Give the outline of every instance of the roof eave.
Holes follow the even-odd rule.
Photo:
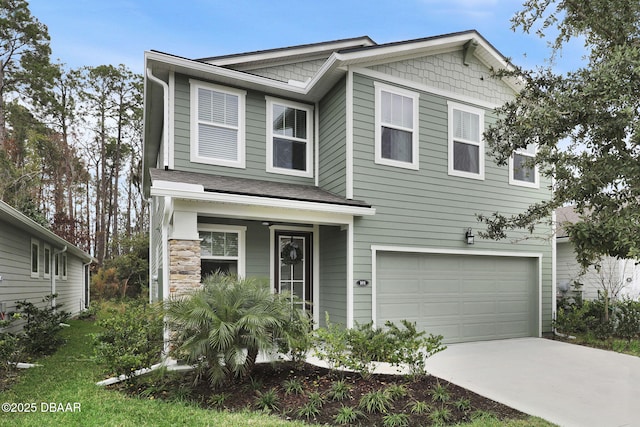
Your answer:
[[[275,197],[263,197],[251,195],[223,193],[212,191],[205,191],[202,186],[194,185],[188,185],[189,188],[182,184],[178,187],[169,183],[165,186],[163,180],[151,186],[150,192],[152,196],[162,196],[193,201],[208,202],[226,203],[250,206],[255,206],[277,208],[285,208],[308,211],[347,215],[358,216],[370,216],[375,215],[376,211],[374,207],[329,203],[313,201],[284,199]]]

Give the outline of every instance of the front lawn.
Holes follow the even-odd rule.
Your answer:
[[[90,334],[100,331],[93,322],[81,321],[70,321],[71,327],[61,332],[68,341],[56,354],[36,361],[43,366],[20,372],[20,379],[11,388],[2,393],[2,403],[9,403],[15,411],[35,410],[31,412],[4,412],[0,417],[0,425],[23,426],[145,426],[239,426],[243,425],[260,426],[300,426],[304,424],[287,422],[274,417],[256,413],[231,413],[206,410],[186,401],[169,401],[136,398],[96,386],[95,382],[103,379],[102,368],[97,366],[94,360]],[[70,412],[50,412],[54,408],[59,409],[61,405]]]
[[[36,361],[44,366],[20,372],[20,378],[10,389],[3,392],[2,402],[7,402],[16,409],[35,408],[33,413],[4,412],[0,418],[0,425],[25,426],[177,426],[181,425],[188,426],[284,426],[288,427],[310,425],[299,421],[290,421],[260,412],[230,412],[204,408],[201,404],[188,398],[188,393],[179,387],[158,391],[157,395],[149,391],[153,383],[159,381],[157,376],[144,377],[136,382],[136,389],[147,392],[135,395],[97,387],[94,383],[104,378],[101,366],[97,366],[94,360],[90,334],[100,330],[93,322],[81,321],[70,321],[71,327],[63,331],[63,335],[68,341],[56,354]],[[501,421],[487,410],[476,413],[473,423],[459,425],[475,427],[487,427],[508,426],[514,427],[535,426],[542,427],[552,425],[540,419],[524,416]],[[451,387],[449,400],[451,408],[459,398],[457,388]],[[214,407],[217,401],[209,393],[207,406]],[[276,378],[277,384],[282,384],[287,378]],[[365,418],[361,420],[362,425],[371,425]],[[245,396],[258,396],[245,390]],[[52,408],[70,410],[52,412]],[[284,411],[274,411],[280,414]]]

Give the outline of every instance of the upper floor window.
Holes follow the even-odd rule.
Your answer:
[[[266,170],[270,172],[307,177],[313,177],[313,149],[312,139],[313,131],[312,126],[313,109],[307,105],[274,99],[266,96],[267,112],[267,149]]]
[[[416,93],[375,82],[375,163],[417,170],[419,166],[419,156],[418,107],[419,97]]]
[[[191,161],[217,165],[241,168],[245,168],[245,100],[246,92],[239,90],[191,80]]]
[[[484,143],[482,136],[484,129],[484,111],[476,108],[470,107],[466,105],[449,102],[448,107],[449,138],[448,149],[448,173],[452,175],[483,180],[484,178]]]
[[[534,144],[530,144],[524,149],[516,150],[509,161],[509,184],[534,188],[539,188],[539,179],[538,168],[531,163],[535,157],[536,151],[536,147]]]
[[[40,273],[40,246],[39,241],[35,239],[31,239],[31,277],[38,278]]]

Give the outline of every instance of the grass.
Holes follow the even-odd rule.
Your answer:
[[[572,334],[577,338],[574,340],[562,340],[566,342],[583,345],[596,348],[613,351],[638,357],[640,357],[640,339],[635,339],[629,340],[617,338],[599,339],[590,334]],[[555,339],[560,339],[556,337]]]
[[[285,421],[275,417],[257,413],[234,413],[220,412],[202,409],[184,402],[169,402],[131,398],[115,391],[108,390],[95,385],[96,381],[103,379],[98,368],[93,360],[90,333],[98,332],[98,328],[91,322],[77,321],[70,321],[71,327],[62,332],[69,341],[57,353],[49,357],[38,360],[42,367],[33,368],[21,373],[19,381],[9,390],[4,392],[0,403],[36,403],[36,413],[3,413],[0,417],[0,425],[23,426],[123,426],[213,426],[230,425],[300,427],[306,424]],[[80,412],[42,412],[42,403],[47,404],[52,402],[66,404],[80,403]]]
[[[62,332],[68,341],[56,354],[36,361],[43,366],[20,372],[20,380],[9,390],[4,392],[0,403],[35,403],[37,411],[32,413],[3,413],[0,417],[0,425],[45,427],[70,426],[216,426],[237,425],[246,426],[301,427],[310,425],[294,421],[286,421],[277,417],[258,412],[248,412],[234,413],[204,409],[183,401],[166,401],[130,397],[116,391],[96,386],[95,382],[102,379],[101,368],[97,366],[92,356],[91,334],[100,331],[92,322],[80,321],[70,321],[71,326]],[[504,422],[489,415],[480,417],[470,424],[460,424],[469,427],[495,427],[499,426],[518,427],[532,426],[545,427],[553,425],[536,418]],[[80,404],[80,411],[70,412],[42,411],[42,403],[48,407],[50,403],[69,405]]]

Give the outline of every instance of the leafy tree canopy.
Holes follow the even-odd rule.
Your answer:
[[[527,228],[532,231],[536,225],[547,221],[554,208],[573,203],[584,221],[565,228],[575,245],[579,261],[584,265],[595,263],[604,255],[619,257],[640,258],[640,71],[640,2],[633,0],[529,0],[524,2],[523,9],[512,18],[513,30],[519,28],[528,33],[534,31],[542,38],[553,32],[555,38],[550,41],[553,59],[571,39],[584,40],[586,65],[565,74],[556,73],[548,66],[529,71],[516,67],[514,71],[502,73],[517,77],[524,83],[522,90],[515,99],[498,109],[500,119],[485,132],[485,137],[497,162],[503,166],[515,150],[535,144],[539,147],[534,161],[542,174],[554,180],[554,193],[550,200],[537,203],[519,215],[505,216],[499,213],[478,216],[488,226],[484,236],[495,239],[505,238],[509,230]]]

